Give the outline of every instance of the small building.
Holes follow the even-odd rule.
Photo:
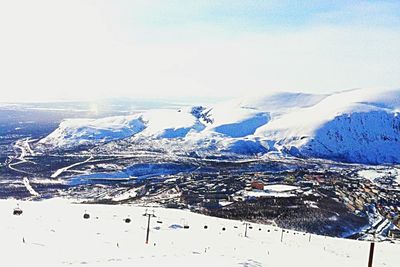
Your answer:
[[[251,188],[254,189],[260,190],[264,190],[264,184],[261,182],[257,181],[253,181],[251,184]]]
[[[389,237],[395,239],[400,239],[400,230],[398,229],[391,229],[390,231],[389,229],[388,236]]]

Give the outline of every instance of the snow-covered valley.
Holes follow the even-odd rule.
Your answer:
[[[243,222],[216,218],[192,213],[188,211],[159,208],[148,208],[125,205],[95,205],[71,204],[69,199],[53,199],[40,202],[18,202],[14,200],[0,200],[2,219],[0,226],[0,248],[3,253],[1,259],[1,266],[9,267],[32,266],[185,266],[267,266],[341,266],[367,266],[370,242],[356,241],[312,235],[306,233],[280,229],[271,225],[249,224],[245,238],[246,227]],[[374,256],[374,266],[397,266],[400,259],[399,244],[385,242],[376,244]],[[145,244],[147,221],[148,217],[142,215],[147,212],[156,216],[151,218],[149,243]],[[20,216],[13,215],[13,210],[18,204],[23,212]],[[91,216],[88,220],[82,217],[85,213]],[[128,217],[131,221],[126,223]]]
[[[316,256],[341,262],[341,266],[365,266],[368,243],[353,241],[349,239],[369,240],[375,233],[377,239],[386,241],[376,246],[383,259],[375,258],[377,263],[390,266],[392,244],[388,243],[399,227],[398,206],[398,165],[400,156],[397,149],[400,125],[397,114],[399,105],[399,90],[389,90],[379,93],[373,91],[353,90],[327,95],[318,95],[287,93],[271,94],[264,97],[239,99],[212,105],[149,109],[116,116],[100,118],[65,119],[45,134],[11,135],[0,173],[1,177],[0,197],[43,202],[20,202],[24,212],[22,216],[12,216],[10,212],[17,203],[9,200],[2,202],[10,216],[6,216],[1,233],[14,250],[33,257],[46,258],[51,266],[88,264],[93,266],[162,265],[184,266],[189,259],[201,266],[205,264],[264,266],[290,265],[299,262],[303,265],[316,266],[319,262]],[[156,241],[144,247],[145,218],[141,215],[145,209],[126,205],[158,206],[150,235]],[[222,220],[216,217],[248,221],[253,223],[248,238],[243,238],[243,222]],[[89,205],[74,205],[55,199],[60,197],[73,199],[82,203],[117,204],[113,206]],[[27,264],[27,259],[6,258],[12,267]],[[281,229],[256,223],[268,223],[290,229],[281,243]],[[167,207],[189,209],[212,217],[175,210],[166,210]],[[349,238],[345,240],[311,235],[307,233]],[[89,221],[81,218],[85,209],[92,215]],[[188,247],[182,244],[192,241],[194,236],[198,242]],[[128,224],[122,220],[129,215],[132,222]],[[97,248],[84,252],[83,247]],[[281,256],[287,252],[294,258]],[[57,251],[68,251],[66,256]],[[164,241],[177,240],[173,244]],[[189,224],[189,229],[180,228]]]

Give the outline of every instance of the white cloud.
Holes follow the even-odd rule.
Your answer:
[[[0,2],[0,101],[17,101],[61,99],[85,99],[118,96],[163,97],[168,96],[234,96],[247,93],[257,94],[272,90],[302,90],[314,92],[323,92],[358,87],[398,87],[400,83],[400,36],[397,29],[380,25],[373,27],[356,24],[334,25],[315,22],[310,26],[283,31],[273,30],[244,31],[235,34],[222,28],[212,28],[212,24],[195,22],[184,27],[146,27],[141,22],[130,20],[122,14],[138,14],[144,7],[144,1],[140,1],[135,5],[119,2],[120,6],[107,1],[105,7],[91,1],[4,1]]]

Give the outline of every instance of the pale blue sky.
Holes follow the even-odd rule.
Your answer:
[[[149,1],[134,1],[125,1],[119,10],[120,20],[124,26],[133,30],[137,29],[173,32],[192,27],[200,26],[205,30],[212,28],[221,34],[236,35],[243,33],[265,33],[283,31],[295,31],[312,27],[326,25],[343,26],[379,27],[399,30],[400,26],[400,1],[351,1],[347,0],[325,1],[310,0],[306,1],[293,1],[280,0],[264,1],[258,0],[250,1],[226,0],[204,1]]]
[[[399,87],[400,79],[400,1],[244,1],[226,0],[202,1],[96,0],[38,0],[0,1],[0,86],[1,90],[0,101],[16,101],[105,98],[110,96],[149,97],[233,97],[248,94],[263,94],[272,91],[302,91],[322,93],[358,87]]]

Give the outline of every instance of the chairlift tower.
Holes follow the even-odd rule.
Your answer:
[[[368,263],[368,267],[372,267],[373,265],[373,259],[375,246],[376,238],[377,240],[376,235],[377,234],[376,231],[377,230],[376,227],[373,231],[373,239],[371,243],[370,244],[369,256]],[[378,209],[379,202],[379,198],[377,194],[376,200],[374,201],[376,201],[375,205],[375,209]],[[378,211],[379,213],[379,210]]]
[[[243,225],[245,225],[245,230],[244,237],[247,237],[247,232],[248,226],[251,224],[247,222],[244,222]]]
[[[147,230],[146,235],[146,239],[145,243],[148,244],[149,238],[150,226],[150,222],[151,218],[155,218],[156,217],[154,213],[154,209],[150,214],[146,208],[145,214],[144,212],[143,216],[147,216],[148,217]]]
[[[373,260],[374,252],[376,237],[376,230],[375,228],[373,235],[373,240],[370,244],[369,256],[368,263],[368,267],[372,267],[373,265]]]

